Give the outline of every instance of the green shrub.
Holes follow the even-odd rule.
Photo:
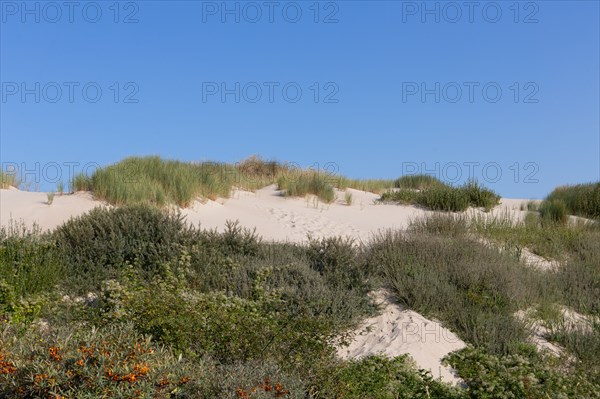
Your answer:
[[[526,340],[526,331],[523,325],[512,317],[513,313],[530,302],[536,293],[530,291],[537,272],[527,268],[514,258],[466,238],[451,238],[419,233],[386,232],[375,237],[368,248],[367,263],[380,268],[384,278],[399,302],[407,307],[439,319],[463,339],[496,353],[509,353],[515,342]]]
[[[594,398],[600,397],[600,385],[596,382],[590,381],[586,375],[578,371],[566,372],[560,367],[563,361],[528,350],[509,355],[499,356],[489,354],[479,349],[467,348],[461,351],[453,353],[447,356],[448,363],[455,367],[467,386],[469,397],[478,398]]]
[[[600,218],[600,182],[583,184],[571,186],[565,186],[557,188],[549,194],[546,200],[549,201],[562,201],[565,205],[569,214],[590,218]]]
[[[113,283],[103,291],[104,309],[108,317],[125,321],[131,320],[140,333],[152,335],[157,340],[174,348],[178,352],[196,356],[209,355],[221,362],[228,363],[258,358],[266,350],[271,337],[277,326],[277,321],[269,318],[259,302],[216,293],[194,295],[190,293],[186,296],[175,287],[158,281],[145,287],[122,287]]]
[[[145,205],[132,205],[118,208],[108,209],[99,207],[81,216],[73,218],[56,229],[52,235],[66,262],[68,280],[72,281],[76,280],[80,288],[86,290],[98,288],[102,280],[115,277],[126,263],[136,263],[150,274],[154,273],[159,264],[178,257],[184,245],[193,237],[190,229],[185,225],[181,216],[175,213],[164,212],[156,208]]]
[[[177,279],[167,271],[165,279],[159,277],[149,284],[109,282],[103,291],[100,309],[103,320],[110,322],[131,322],[140,333],[152,335],[157,340],[174,348],[177,352],[196,357],[209,356],[223,364],[268,359],[274,360],[289,370],[310,370],[312,361],[316,358],[333,356],[332,340],[335,334],[334,324],[330,319],[320,315],[312,316],[288,312],[278,292],[266,292],[259,278],[250,298],[243,298],[218,292],[196,293],[185,286],[185,279]]]
[[[351,252],[339,258],[335,258],[334,252],[342,253],[347,243],[345,239],[338,238],[336,243],[324,243],[320,240],[314,240],[311,246],[295,244],[269,244],[263,246],[258,256],[242,260],[233,267],[228,267],[229,272],[221,270],[219,274],[231,273],[230,282],[222,285],[223,289],[246,298],[253,298],[256,293],[264,289],[266,293],[277,293],[285,303],[286,312],[309,317],[324,317],[340,331],[352,327],[364,317],[373,313],[374,308],[367,294],[374,285],[368,271],[357,257],[357,248],[351,248]],[[324,248],[325,252],[319,253],[319,248]],[[199,272],[204,276],[211,273]],[[263,288],[258,289],[257,284]]]
[[[166,349],[154,345],[150,339],[134,332],[129,324],[96,330],[62,328],[44,333],[30,328],[24,337],[16,339],[11,328],[5,328],[0,339],[0,363],[2,367],[0,374],[0,396],[8,398],[47,398],[72,397],[83,398],[94,397],[98,398],[121,397],[192,398],[190,394],[203,379],[197,367],[175,357]]]
[[[39,227],[28,228],[22,224],[12,224],[0,228],[0,310],[13,310],[20,300],[38,294],[51,291],[56,285],[60,283],[65,274],[65,268],[52,240],[41,234]]]
[[[328,281],[348,289],[357,289],[361,288],[365,289],[365,283],[367,270],[362,269],[356,261],[357,254],[357,250],[354,246],[354,242],[352,238],[333,237],[317,239],[309,237],[307,252],[311,268],[317,271]]]
[[[306,383],[298,376],[285,371],[277,364],[267,361],[252,361],[221,366],[215,370],[213,390],[206,398],[238,399],[242,398],[251,399],[269,399],[273,398],[306,399]]]
[[[565,204],[562,200],[548,200],[543,202],[540,206],[539,210],[542,221],[549,223],[566,224],[568,217],[567,208]]]
[[[413,363],[409,361],[408,354],[390,359],[383,356],[372,356],[357,360],[348,362],[333,370],[330,377],[331,378],[321,391],[321,397],[356,399],[370,398],[374,399],[421,398],[466,398],[465,392],[433,379],[430,373],[423,370],[417,370]]]

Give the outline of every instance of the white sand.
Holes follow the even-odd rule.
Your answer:
[[[44,230],[51,229],[65,222],[72,216],[77,216],[89,211],[95,207],[103,205],[102,202],[94,200],[91,194],[82,192],[74,194],[62,195],[55,194],[52,205],[47,204],[48,199],[46,193],[36,192],[20,191],[12,188],[10,189],[0,189],[0,225],[5,226],[12,222],[23,222],[28,226],[36,224]]]
[[[404,309],[394,303],[390,295],[383,291],[375,293],[375,301],[383,308],[380,314],[364,321],[355,332],[355,337],[348,347],[338,349],[338,356],[348,359],[377,354],[382,354],[392,357],[408,353],[415,361],[418,367],[430,371],[434,378],[440,378],[444,381],[455,383],[459,381],[450,367],[442,365],[441,361],[444,356],[451,352],[465,347],[465,343],[459,339],[456,335],[436,321],[430,320],[411,310]]]
[[[300,242],[305,241],[309,233],[314,237],[337,236],[349,236],[358,241],[367,241],[377,232],[384,229],[405,229],[412,220],[430,212],[416,207],[374,203],[380,197],[376,194],[350,189],[353,199],[352,205],[348,206],[344,200],[344,191],[337,191],[337,200],[331,204],[325,204],[312,197],[304,199],[283,197],[273,185],[255,192],[235,191],[231,198],[205,202],[197,201],[189,208],[181,211],[188,221],[203,228],[215,228],[222,230],[227,220],[238,220],[242,226],[253,228],[266,240]],[[379,316],[365,321],[356,338],[349,348],[339,351],[342,357],[356,357],[379,352],[392,356],[408,353],[414,358],[418,366],[431,371],[434,376],[452,382],[456,380],[451,371],[440,363],[440,359],[448,353],[463,347],[464,343],[438,323],[409,310],[404,310],[386,300],[380,298],[385,308]],[[53,205],[48,205],[46,193],[20,191],[15,189],[0,189],[0,224],[4,226],[13,221],[22,221],[27,225],[37,224],[43,229],[52,229],[70,218],[84,213],[99,205],[106,206],[86,192],[54,197]],[[519,209],[526,200],[503,199],[501,205],[486,216],[509,214],[517,220],[527,214]],[[364,333],[363,328],[369,325],[373,327],[370,332]]]
[[[405,229],[411,221],[431,212],[412,206],[374,203],[380,195],[351,189],[353,203],[349,206],[344,203],[344,191],[337,191],[337,200],[331,204],[325,204],[314,197],[302,198],[284,198],[273,184],[255,192],[235,190],[231,198],[212,201],[196,201],[188,209],[183,209],[182,213],[191,224],[199,224],[204,228],[215,228],[222,230],[227,220],[238,220],[243,227],[255,228],[265,240],[301,242],[306,240],[308,234],[318,237],[343,235],[352,237],[360,241],[366,241],[377,231],[387,229]],[[22,191],[12,189],[0,189],[0,225],[7,225],[10,220],[16,221],[21,220],[29,225],[36,223],[43,229],[52,229],[72,217],[80,215],[99,205],[106,206],[103,202],[95,200],[89,193],[79,192],[74,194],[56,195],[52,205],[47,205],[47,193]],[[525,200],[503,199],[501,205],[487,215],[497,215],[508,213],[517,218],[521,218],[526,213],[518,209]],[[470,212],[483,213],[471,209]]]

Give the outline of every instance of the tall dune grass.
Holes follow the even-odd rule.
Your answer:
[[[19,184],[17,177],[15,173],[10,173],[0,170],[0,188],[5,189],[11,187],[17,187]]]
[[[91,190],[98,197],[116,205],[143,203],[149,203],[161,206],[172,203],[184,207],[189,205],[198,197],[215,198],[219,196],[228,197],[234,179],[227,171],[223,164],[211,163],[186,163],[177,161],[163,160],[158,157],[130,157],[116,164],[97,170],[90,176],[79,175],[74,178],[73,187],[77,190]]]
[[[420,190],[431,187],[445,185],[440,180],[430,175],[418,174],[420,175],[406,175],[399,178],[394,181],[394,187],[398,188],[411,189],[415,189]]]
[[[546,199],[548,201],[558,201],[563,202],[569,214],[596,219],[600,218],[600,182],[595,183],[581,184],[576,185],[559,187],[550,193]]]
[[[341,190],[351,188],[363,191],[368,192],[379,194],[393,187],[393,181],[388,179],[351,179],[341,176],[332,179],[332,184],[337,188]]]
[[[393,186],[392,180],[357,180],[299,168],[294,165],[273,160],[269,161],[253,156],[235,164],[208,162],[194,163],[160,159],[157,155],[150,157],[130,157],[110,166],[96,170],[92,175],[77,174],[72,180],[71,185],[73,191],[92,191],[96,197],[116,205],[147,203],[162,206],[169,204],[175,204],[183,207],[188,206],[198,197],[213,199],[219,197],[228,198],[233,187],[252,191],[273,184],[278,184],[287,196],[303,196],[307,194],[314,194],[327,203],[333,202],[335,198],[334,186],[341,189],[352,188],[374,192],[380,192]]]
[[[491,190],[484,187],[475,181],[470,181],[461,186],[457,187],[449,186],[429,176],[404,176],[398,184],[408,188],[402,188],[396,191],[389,191],[382,194],[381,200],[409,204],[420,205],[431,210],[460,212],[466,210],[469,206],[476,207],[480,207],[489,210],[499,204],[500,196]],[[420,192],[414,187],[421,187]],[[416,178],[402,180],[407,177]]]
[[[316,195],[320,199],[327,203],[332,203],[335,199],[335,192],[333,186],[328,180],[326,176],[317,172],[310,171],[297,174],[280,176],[277,182],[279,189],[284,191],[285,196],[301,197],[310,194]]]

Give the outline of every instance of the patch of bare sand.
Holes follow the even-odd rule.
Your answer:
[[[440,378],[446,382],[456,383],[460,381],[451,368],[442,364],[442,358],[449,353],[464,348],[466,344],[449,330],[445,328],[437,321],[428,319],[418,313],[411,310],[404,309],[394,302],[390,294],[385,291],[379,291],[373,294],[374,299],[381,309],[381,313],[364,321],[353,333],[353,338],[349,346],[338,348],[338,356],[345,359],[352,359],[372,355],[380,354],[392,357],[408,354],[414,359],[419,368],[430,371],[434,378]]]

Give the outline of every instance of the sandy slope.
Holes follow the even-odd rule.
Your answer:
[[[102,202],[94,200],[91,194],[83,192],[79,193],[59,196],[55,195],[52,206],[47,205],[47,193],[22,191],[11,189],[0,189],[0,225],[5,226],[11,222],[23,221],[27,225],[31,225],[35,223],[45,230],[54,228],[67,220],[72,216],[80,215],[98,206],[103,205]]]
[[[382,309],[380,314],[364,321],[356,331],[356,335],[350,345],[338,350],[338,356],[345,358],[356,358],[376,354],[384,354],[392,357],[409,353],[419,367],[431,371],[433,377],[449,382],[457,382],[458,380],[451,368],[441,364],[441,359],[450,352],[464,348],[466,344],[449,330],[445,328],[437,321],[428,319],[416,312],[403,308],[396,304],[387,292],[382,291],[375,293],[375,300]]]
[[[257,232],[267,240],[300,242],[305,240],[308,234],[315,236],[330,236],[339,235],[350,236],[358,240],[367,240],[379,230],[388,228],[405,229],[412,219],[425,215],[429,212],[412,206],[402,206],[391,204],[374,204],[379,195],[350,189],[354,202],[349,206],[345,204],[343,191],[337,191],[337,200],[332,204],[325,204],[312,197],[303,199],[295,198],[284,198],[274,186],[269,186],[255,192],[235,191],[231,198],[205,202],[197,201],[189,208],[182,210],[182,214],[193,224],[201,224],[201,227],[222,229],[226,220],[238,220],[244,227],[257,228]],[[6,225],[11,220],[23,220],[27,225],[35,222],[44,229],[51,229],[74,216],[82,214],[103,203],[95,200],[89,193],[79,193],[60,196],[56,195],[52,205],[47,205],[46,193],[20,191],[15,189],[0,189],[0,225]],[[491,215],[510,211],[517,219],[526,213],[518,210],[524,200],[503,199],[501,204]]]
[[[323,204],[313,197],[304,199],[285,198],[271,185],[255,192],[235,191],[231,198],[204,202],[197,201],[189,208],[181,211],[188,221],[201,227],[222,229],[226,220],[239,220],[241,225],[253,228],[266,240],[300,242],[306,240],[308,234],[318,237],[343,235],[352,237],[359,241],[367,241],[374,233],[386,228],[403,229],[414,219],[429,212],[412,206],[401,206],[390,204],[375,204],[378,195],[350,189],[354,202],[349,206],[345,204],[343,191],[337,191],[337,200],[332,204]],[[351,345],[338,353],[343,357],[357,357],[381,352],[392,356],[408,353],[414,358],[418,366],[431,371],[434,376],[449,381],[456,381],[450,370],[440,364],[440,359],[448,353],[462,347],[464,343],[438,323],[428,319],[413,311],[402,309],[388,300],[382,293],[378,293],[378,300],[384,305],[381,314],[364,322]],[[52,229],[73,216],[82,214],[103,203],[95,200],[87,193],[56,196],[52,205],[47,205],[46,193],[28,192],[3,188],[0,192],[0,225],[6,225],[12,220],[21,220],[29,225],[36,223],[43,229]],[[524,200],[503,199],[501,205],[488,215],[508,213],[515,218],[522,218],[525,213],[519,210]]]

